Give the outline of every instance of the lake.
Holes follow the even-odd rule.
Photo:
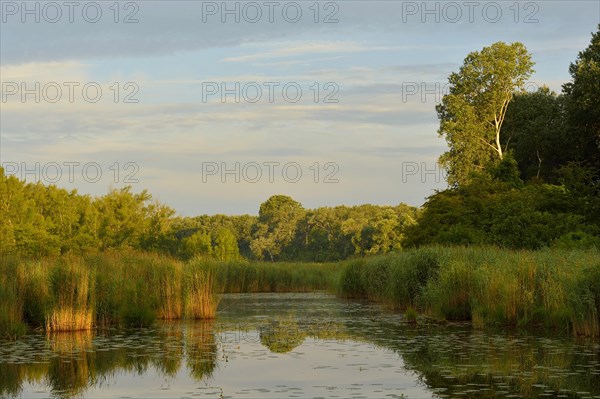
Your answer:
[[[97,332],[54,334],[32,333],[17,341],[0,341],[0,395],[4,397],[110,397],[267,398],[271,397],[338,398],[525,397],[600,398],[600,341],[591,338],[581,339],[555,333],[535,335],[518,331],[496,332],[474,330],[466,323],[433,324],[421,319],[417,324],[407,323],[401,314],[387,311],[375,304],[342,300],[326,293],[268,294],[224,294],[215,321],[160,322],[150,329],[111,329]]]

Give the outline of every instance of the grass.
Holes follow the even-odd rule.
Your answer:
[[[341,268],[340,264],[275,263],[217,262],[199,258],[184,262],[160,255],[122,251],[79,256],[67,255],[53,258],[31,259],[4,256],[0,269],[0,337],[17,338],[27,332],[27,327],[53,332],[87,330],[115,325],[138,327],[151,325],[156,319],[173,320],[184,318],[195,319],[213,319],[216,315],[220,292],[279,292],[323,290],[335,285],[337,273]]]
[[[90,330],[96,327],[105,327],[110,325],[141,326],[149,325],[156,319],[181,319],[187,315],[192,318],[211,318],[215,316],[218,299],[214,284],[213,269],[207,265],[181,262],[170,258],[149,254],[120,252],[82,256],[67,255],[55,258],[33,259],[24,259],[4,257],[0,267],[0,338],[17,338],[27,332],[27,326],[51,332]]]
[[[198,260],[192,260],[185,268],[186,291],[184,296],[185,302],[186,315],[192,319],[213,319],[216,315],[217,308],[219,302],[217,293],[216,274],[215,268],[213,264],[206,264]]]
[[[148,326],[158,319],[211,319],[215,317],[220,293],[257,292],[302,292],[329,289],[344,297],[373,300],[405,313],[407,320],[414,322],[418,313],[444,320],[469,320],[477,329],[489,326],[544,328],[590,336],[600,335],[600,254],[598,250],[566,250],[515,251],[489,247],[428,247],[383,255],[328,264],[303,263],[221,262],[199,259],[183,262],[159,255],[124,252],[107,253],[84,256],[67,256],[37,260],[3,257],[0,269],[0,337],[17,338],[25,332],[27,326],[50,332],[84,330],[112,325]]]
[[[469,320],[478,328],[492,325],[554,329],[570,332],[575,335],[600,336],[600,254],[598,250],[583,250],[565,251],[548,249],[539,251],[513,251],[496,248],[466,248],[430,247],[348,262],[338,281],[338,289],[341,295],[351,298],[363,298],[383,303],[392,308],[405,311],[415,309],[430,316],[446,320]]]
[[[66,257],[58,260],[50,267],[46,267],[47,279],[50,285],[50,301],[46,304],[45,321],[45,331],[73,331],[88,330],[92,328],[94,315],[94,299],[93,270],[86,267],[81,258],[75,257]]]
[[[22,317],[24,308],[23,297],[23,286],[22,281],[23,277],[19,272],[17,263],[9,260],[2,259],[3,268],[6,272],[0,274],[0,338],[5,338],[14,339],[23,335],[26,331],[26,326]]]
[[[282,292],[307,292],[330,289],[336,286],[339,273],[343,267],[342,263],[325,263],[279,262],[275,263],[260,262],[236,261],[223,263],[213,262],[205,263],[212,266],[215,273],[216,283],[222,292],[229,293]]]

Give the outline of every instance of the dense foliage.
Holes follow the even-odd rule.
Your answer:
[[[504,247],[535,249],[553,245],[562,248],[600,246],[600,95],[600,31],[593,35],[591,43],[569,68],[573,80],[563,86],[563,93],[559,95],[543,87],[534,92],[518,91],[504,98],[508,101],[502,134],[492,128],[498,125],[500,110],[495,114],[493,110],[501,108],[488,106],[488,96],[493,99],[497,84],[489,83],[490,76],[513,76],[514,90],[520,86],[525,69],[518,70],[519,57],[528,65],[527,52],[519,45],[514,46],[519,52],[511,51],[502,43],[469,55],[459,73],[453,73],[449,79],[452,89],[439,106],[440,133],[445,134],[451,149],[440,160],[448,168],[450,189],[436,193],[427,200],[417,224],[406,230],[407,239],[405,244],[422,245],[434,243],[447,244],[491,244]],[[481,90],[482,81],[490,87],[487,98]],[[495,58],[491,61],[484,53],[494,50]],[[494,148],[493,137],[498,139],[498,146]],[[491,112],[477,111],[482,107]],[[473,64],[485,67],[473,68]],[[511,79],[503,87],[510,86]]]
[[[155,201],[147,191],[136,194],[128,187],[113,190],[103,197],[94,198],[39,183],[26,183],[13,176],[5,176],[0,167],[1,225],[0,245],[2,252],[30,256],[45,256],[69,253],[82,254],[97,251],[121,249],[131,249],[163,253],[183,259],[199,257],[224,261],[236,260],[242,257],[261,260],[294,260],[317,261],[340,260],[356,255],[383,253],[400,248],[406,227],[414,223],[417,215],[416,208],[401,204],[397,206],[377,206],[373,205],[326,207],[307,211],[300,204],[289,197],[280,195],[273,196],[261,205],[258,217],[246,215],[236,216],[221,215],[190,217],[176,217],[172,209]]]

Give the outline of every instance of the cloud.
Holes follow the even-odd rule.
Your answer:
[[[33,62],[16,65],[6,65],[2,67],[2,73],[1,77],[2,81],[11,81],[54,80],[79,78],[82,79],[89,75],[87,71],[89,64],[78,61],[64,61],[60,62]]]
[[[356,42],[335,41],[328,42],[276,43],[272,44],[275,49],[233,57],[227,57],[222,60],[226,62],[246,62],[253,61],[276,58],[297,57],[304,56],[308,54],[319,54],[323,53],[327,54],[346,53],[368,52],[379,51],[387,51],[413,48],[404,46],[371,46]],[[242,49],[255,46],[244,45]]]

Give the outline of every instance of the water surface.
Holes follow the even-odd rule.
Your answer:
[[[160,322],[154,328],[50,335],[31,334],[16,342],[0,341],[0,395],[20,397],[157,397],[266,398],[270,397],[341,398],[522,397],[526,398],[561,397],[600,398],[600,343],[592,339],[577,339],[567,336],[479,332],[464,324],[435,325],[407,323],[400,314],[388,312],[373,304],[345,301],[323,293],[305,294],[224,294],[215,322]]]

